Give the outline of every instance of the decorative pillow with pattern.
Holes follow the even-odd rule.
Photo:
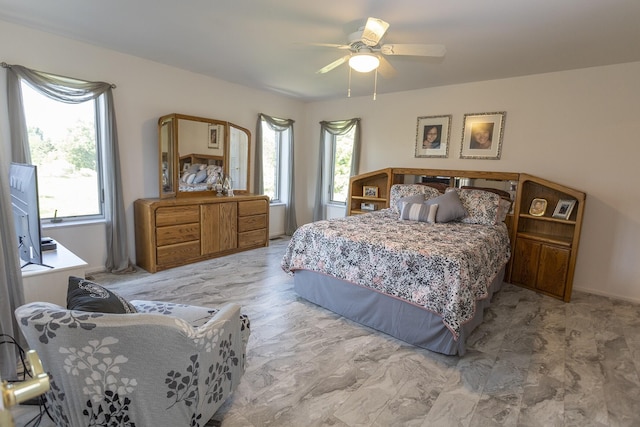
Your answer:
[[[68,284],[67,303],[67,309],[90,312],[107,313],[121,314],[136,313],[137,311],[133,305],[116,293],[88,280],[70,275]]]
[[[491,192],[481,190],[448,188],[446,194],[454,192],[458,194],[460,200],[468,213],[465,217],[461,218],[459,222],[470,224],[494,225],[499,223],[499,206],[500,196]]]
[[[398,201],[402,198],[417,195],[424,195],[424,199],[431,199],[440,195],[440,193],[434,188],[428,186],[417,184],[394,184],[390,190],[390,208],[398,214],[400,213],[400,206],[398,206]]]

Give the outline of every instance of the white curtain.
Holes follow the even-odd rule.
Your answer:
[[[256,128],[254,190],[256,194],[264,194],[263,175],[263,167],[262,130],[262,121],[266,122],[272,130],[279,132],[283,132],[287,130],[288,140],[283,142],[286,146],[285,152],[288,153],[289,158],[285,160],[287,167],[286,173],[288,177],[288,187],[285,192],[286,200],[284,200],[285,204],[285,235],[292,235],[297,228],[294,191],[295,191],[294,162],[294,135],[293,128],[294,120],[290,119],[282,119],[273,117],[260,113],[258,119]]]
[[[326,148],[325,143],[327,139],[327,135],[330,134],[335,136],[347,134],[355,127],[350,176],[357,175],[359,168],[359,163],[361,139],[360,132],[360,118],[354,118],[349,120],[331,121],[321,121],[320,144],[319,142],[320,150],[318,172],[318,178],[316,188],[316,193],[313,217],[314,222],[324,219],[323,192],[323,175],[325,168]]]
[[[133,270],[129,260],[126,225],[119,160],[117,132],[112,89],[113,84],[102,82],[89,82],[28,69],[19,65],[2,64],[7,70],[7,93],[11,136],[12,162],[30,163],[27,131],[21,91],[21,78],[29,83],[36,91],[55,100],[67,103],[81,103],[92,99],[96,99],[96,123],[98,143],[102,165],[103,180],[105,188],[105,209],[107,252],[105,267],[107,271],[117,273]]]

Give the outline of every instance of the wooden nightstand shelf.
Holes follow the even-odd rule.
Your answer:
[[[514,219],[515,237],[512,241],[512,259],[509,282],[570,302],[575,266],[586,197],[585,193],[526,174],[520,174]],[[556,218],[552,216],[557,203],[560,199],[577,200],[568,219]],[[547,203],[546,211],[541,217],[528,214],[532,201],[536,198],[546,199]]]
[[[391,186],[392,170],[389,168],[369,173],[363,174],[352,177],[350,181],[349,194],[347,201],[347,215],[352,215],[366,213],[371,211],[361,209],[361,203],[370,203],[375,205],[376,210],[387,208],[389,207],[389,190]],[[364,186],[378,187],[378,197],[366,196],[364,193]]]

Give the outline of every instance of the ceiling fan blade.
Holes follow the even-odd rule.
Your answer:
[[[351,55],[350,54],[342,57],[336,60],[322,68],[315,73],[319,74],[323,74],[328,72],[336,68],[346,62]]]
[[[352,47],[349,45],[341,44],[321,43],[309,43],[306,45],[314,46],[325,47],[341,49],[346,50],[350,49]]]
[[[378,45],[380,41],[389,27],[388,23],[382,20],[377,18],[369,17],[368,19],[361,38],[362,43],[368,46],[374,46]]]
[[[380,51],[383,55],[396,55],[419,56],[442,57],[446,54],[446,50],[445,46],[437,44],[385,44],[381,46]]]
[[[396,71],[395,69],[390,63],[387,59],[382,56],[379,56],[380,63],[378,67],[378,72],[385,78],[391,78],[395,76],[396,75]]]

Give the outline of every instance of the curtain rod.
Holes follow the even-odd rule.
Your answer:
[[[0,62],[0,66],[2,66],[4,68],[9,68],[13,67],[11,65],[6,63],[7,62]],[[116,89],[117,87],[114,83],[110,84],[112,89]]]

